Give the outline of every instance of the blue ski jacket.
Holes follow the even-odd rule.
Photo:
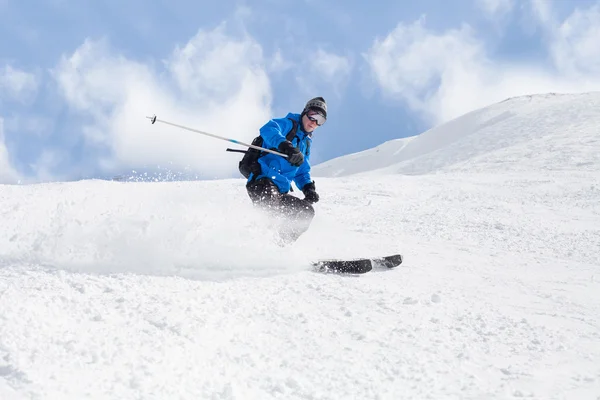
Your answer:
[[[305,132],[302,128],[302,124],[300,120],[300,114],[289,113],[285,118],[272,119],[260,128],[260,134],[263,139],[263,147],[276,150],[282,142],[286,140],[286,135],[290,132],[293,127],[292,119],[298,122],[296,135],[292,140],[292,144],[300,150],[304,156],[304,162],[298,167],[294,166],[288,162],[287,158],[270,153],[266,153],[258,159],[261,169],[261,174],[255,179],[267,178],[273,181],[281,193],[286,193],[290,191],[292,180],[300,190],[307,184],[311,182],[310,169],[310,149],[312,141],[311,134]],[[248,180],[249,182],[254,178],[252,173]]]

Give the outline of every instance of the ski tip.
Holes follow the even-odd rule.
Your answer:
[[[394,268],[402,264],[403,260],[403,256],[400,254],[394,254],[379,258],[373,259],[374,266],[381,268],[387,268],[389,269]]]
[[[396,255],[392,255],[386,258],[387,259],[392,263],[398,265],[402,264],[403,260],[403,256],[400,254],[394,254]]]

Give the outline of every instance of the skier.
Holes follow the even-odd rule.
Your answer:
[[[260,155],[248,178],[246,186],[248,194],[254,205],[258,206],[281,218],[283,222],[278,233],[285,245],[297,240],[309,227],[315,213],[312,204],[319,201],[319,196],[316,191],[315,182],[311,179],[310,170],[310,150],[313,132],[325,123],[327,116],[327,106],[323,97],[317,97],[308,101],[300,114],[288,113],[285,118],[270,119],[260,130],[264,148],[273,149],[285,154],[287,158],[274,154],[265,152]],[[304,195],[304,199],[290,195],[292,180]]]

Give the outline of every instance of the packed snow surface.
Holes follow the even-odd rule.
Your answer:
[[[379,146],[389,153],[383,165],[374,150],[334,160],[315,169],[317,189],[321,197],[311,229],[290,247],[276,245],[273,222],[252,208],[241,180],[137,183],[96,180],[0,187],[0,399],[600,399],[600,386],[600,95],[592,95],[536,96],[513,99],[479,110],[420,135]],[[313,272],[309,262],[323,258],[374,256],[400,252],[406,257],[402,266],[392,270],[375,270],[359,277]]]

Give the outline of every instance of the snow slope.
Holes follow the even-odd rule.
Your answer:
[[[516,97],[470,113],[414,137],[387,142],[373,149],[331,160],[314,168],[315,176],[342,176],[381,169],[378,173],[424,174],[442,171],[481,171],[496,172],[530,170],[541,171],[554,170],[596,171],[600,164],[600,139],[597,134],[600,123],[600,93],[580,94],[552,94]],[[360,160],[361,170],[355,160]]]
[[[514,120],[510,128],[531,134],[531,141],[503,145],[499,134],[486,133],[492,143],[474,133],[448,140],[442,147],[421,152],[423,162],[435,152],[445,160],[440,167],[416,176],[390,173],[404,169],[418,171],[418,161],[407,158],[384,168],[352,176],[316,179],[321,198],[311,230],[289,249],[273,245],[270,225],[251,208],[241,180],[194,182],[132,183],[95,181],[0,187],[0,399],[468,399],[598,399],[600,395],[600,172],[596,157],[600,149],[591,132],[598,119],[597,95],[572,96],[546,125],[546,136],[534,135],[546,112],[558,104],[555,96],[512,100]],[[407,257],[404,265],[396,270],[376,271],[359,277],[324,275],[309,270],[308,262],[321,257],[375,255],[399,250]],[[536,157],[522,157],[525,148],[537,149]],[[565,161],[559,169],[554,164],[556,156]],[[406,148],[418,143],[420,136],[408,141]],[[449,137],[466,131],[457,127]]]
[[[313,167],[313,176],[333,177],[344,176],[360,173],[390,166],[395,163],[402,151],[417,136],[392,140],[370,149],[336,158],[320,164]]]

